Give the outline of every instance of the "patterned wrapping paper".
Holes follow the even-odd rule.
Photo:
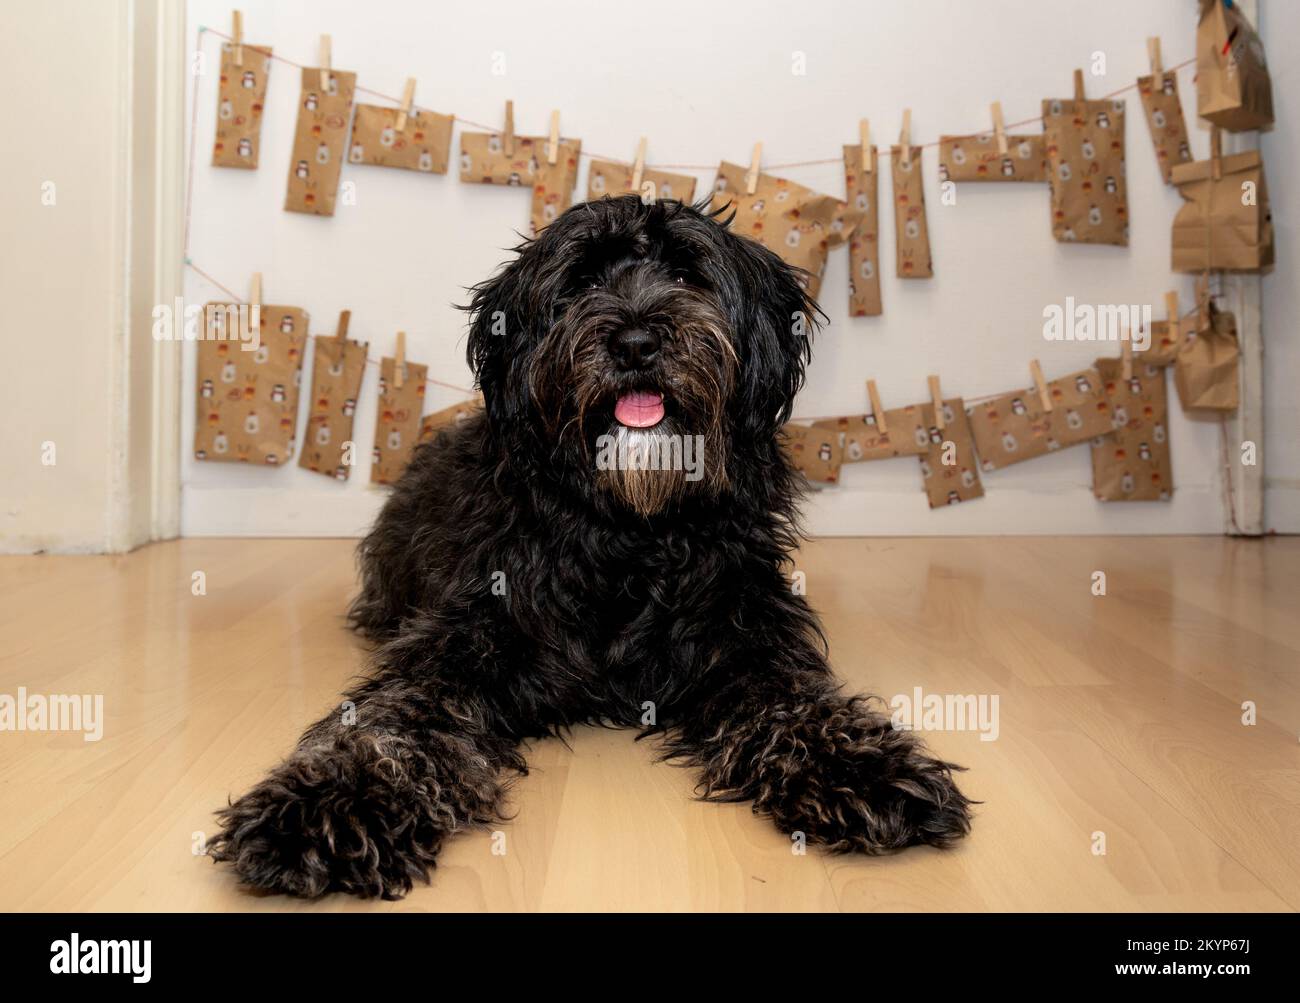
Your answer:
[[[781,431],[782,444],[796,470],[800,471],[811,482],[838,483],[842,460],[839,433],[833,430],[809,426],[787,423]]]
[[[900,148],[895,146],[891,148],[891,156],[896,238],[896,265],[898,278],[933,278],[931,250],[924,200],[921,147],[912,145],[908,164],[904,164]]]
[[[1113,421],[1110,406],[1103,393],[1100,376],[1095,369],[1086,369],[1046,383],[1053,406],[1052,412],[1044,411],[1037,388],[1011,392],[967,409],[977,451],[984,471],[998,469],[1087,441],[1113,430]]]
[[[398,168],[433,174],[447,173],[454,118],[450,115],[412,109],[408,113],[405,129],[399,133],[396,127],[400,109],[359,103],[355,110],[348,160],[353,164]]]
[[[1174,72],[1163,72],[1158,85],[1153,75],[1137,78],[1138,89],[1162,177],[1166,184],[1171,184],[1171,173],[1174,166],[1193,161],[1178,89],[1177,76]]]
[[[880,316],[883,312],[879,267],[878,152],[874,145],[869,148],[870,172],[863,169],[861,144],[843,146],[846,181],[846,197],[848,205],[862,217],[849,240],[849,260],[850,264],[849,299],[850,316]]]
[[[1197,75],[1198,115],[1229,131],[1245,131],[1264,128],[1272,124],[1274,119],[1271,83],[1263,46],[1253,27],[1239,9],[1219,0],[1200,0],[1200,17],[1197,33]]]
[[[353,440],[354,418],[366,367],[367,343],[335,337],[318,336],[315,341],[306,435],[299,459],[300,467],[343,481],[350,478],[351,465],[343,462],[344,445]],[[358,451],[353,443],[353,463]]]
[[[381,361],[379,388],[379,400],[372,457],[371,483],[394,484],[404,471],[419,440],[421,417],[426,386],[427,366],[407,361],[402,386],[397,388],[394,379],[396,362],[394,358],[384,357]]]
[[[1170,366],[1176,361],[1179,346],[1187,333],[1194,329],[1195,319],[1189,316],[1171,324],[1169,320],[1151,322],[1150,347],[1144,351],[1134,351],[1135,365],[1152,366]]]
[[[607,195],[615,196],[629,193],[634,170],[633,166],[607,161],[594,160],[589,164],[587,198],[588,202]],[[649,182],[654,184],[654,198],[674,199],[689,204],[694,200],[696,178],[653,169],[644,168],[641,184]]]
[[[957,182],[1047,182],[1047,160],[1043,135],[1006,135],[1008,147],[1006,155],[999,154],[995,132],[970,136],[940,136],[940,180],[949,180]]]
[[[460,182],[527,187],[533,192],[530,210],[530,229],[533,237],[572,204],[573,190],[576,184],[581,146],[581,140],[560,138],[556,165],[549,165],[546,155],[548,137],[515,136],[513,157],[505,154],[502,134],[462,132],[460,150]]]
[[[1200,273],[1212,270],[1235,271],[1260,271],[1272,265],[1275,257],[1273,224],[1262,159],[1258,150],[1223,156],[1219,161],[1219,178],[1215,180],[1213,161],[1200,161],[1175,167],[1172,172],[1172,181],[1185,201],[1174,218],[1171,234],[1171,268],[1178,272]],[[1253,186],[1255,198],[1247,205],[1243,196],[1247,184]]]
[[[920,404],[901,408],[883,410],[887,432],[881,433],[874,414],[868,414],[815,421],[813,427],[839,432],[843,462],[858,462],[912,455],[925,455],[930,449],[930,440]]]
[[[483,399],[480,393],[474,399],[456,404],[424,416],[420,425],[419,443],[434,441],[441,430],[464,423],[483,407]]]
[[[245,43],[242,48],[242,65],[235,65],[234,47],[228,42],[222,45],[217,119],[212,162],[212,166],[257,169],[260,148],[260,134],[272,52],[271,47],[254,47]]]
[[[1122,359],[1101,358],[1095,363],[1112,410],[1114,431],[1092,441],[1093,494],[1102,501],[1167,501],[1172,497],[1173,487],[1170,446],[1168,436],[1167,397],[1165,368],[1133,363],[1131,380],[1122,379]]]
[[[962,398],[943,400],[945,428],[939,429],[933,404],[927,403],[920,406],[922,420],[927,431],[929,444],[926,454],[920,458],[920,467],[930,509],[983,497],[984,492],[980,477],[972,433]],[[952,442],[952,464],[944,464],[945,445]]]
[[[260,310],[260,344],[256,351],[244,351],[239,340],[214,340],[225,312],[239,306],[232,303],[208,303],[203,311],[209,335],[198,342],[195,444],[195,459],[283,466],[293,455],[303,352],[309,315],[299,307],[263,305]]]
[[[1045,99],[1042,104],[1051,200],[1051,221],[1053,236],[1059,241],[1127,246],[1129,221],[1125,177],[1125,106],[1123,101],[1068,99]]]
[[[324,216],[334,215],[338,185],[351,117],[356,75],[347,71],[330,70],[328,91],[321,91],[320,68],[303,68],[301,93],[284,210]]]
[[[735,213],[731,230],[759,242],[790,264],[806,271],[805,285],[810,296],[816,299],[825,270],[829,250],[847,242],[861,220],[862,214],[845,202],[781,178],[760,172],[753,196],[746,193],[746,168],[724,161],[720,166],[712,198],[712,208],[718,210],[730,205]]]

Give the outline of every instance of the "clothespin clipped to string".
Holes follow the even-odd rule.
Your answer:
[[[1211,156],[1211,171],[1213,180],[1218,181],[1222,179],[1222,145],[1220,128],[1216,125],[1211,128],[1210,144]]]
[[[859,122],[859,137],[861,164],[864,172],[868,173],[872,171],[870,135],[869,119],[862,118]]]
[[[412,77],[406,80],[403,96],[396,120],[396,132],[404,132],[413,103],[416,84],[416,79]]]
[[[1083,73],[1082,69],[1076,68],[1073,73],[1074,89],[1074,98],[1076,115],[1083,116],[1085,112],[1084,106],[1086,101],[1086,96]]]
[[[943,400],[940,384],[940,378],[936,375],[928,375],[928,383],[932,406],[934,412],[936,427],[941,431],[945,429],[945,422]]]
[[[644,173],[647,142],[646,137],[641,137],[638,144],[633,166],[630,184],[630,190],[639,194]]]
[[[903,113],[902,126],[900,134],[900,143],[902,163],[905,168],[910,168],[911,160],[911,136],[910,132],[911,120],[911,108],[906,108]]]
[[[330,86],[331,54],[331,36],[323,33],[320,37],[320,83],[322,91],[328,93]]]
[[[872,379],[868,379],[866,383],[872,414],[875,420],[876,427],[881,434],[887,434],[888,430],[884,411],[878,393],[876,382]]]
[[[250,332],[260,330],[261,322],[262,294],[262,272],[253,272],[251,279],[248,318]]]
[[[505,123],[502,139],[503,145],[503,152],[509,157],[513,157],[515,150],[514,117],[513,112],[513,100],[506,100]]]
[[[1039,360],[1033,358],[1030,362],[1030,371],[1044,411],[1048,413],[1052,412],[1053,406],[1049,390],[1043,375]]]
[[[1161,46],[1160,38],[1156,36],[1147,38],[1147,43],[1153,86],[1158,89],[1163,77]]]
[[[755,192],[760,174],[760,170],[762,151],[762,143],[758,142],[754,146],[752,154],[750,168],[746,175],[746,194],[752,196]]]
[[[238,66],[243,66],[243,35],[242,12],[234,9],[231,44],[233,48],[234,64]]]
[[[394,365],[394,387],[400,389],[403,385],[406,372],[406,356],[405,331],[397,331]]]
[[[1180,322],[1179,299],[1178,294],[1176,290],[1172,290],[1165,293],[1165,298],[1167,317],[1171,335],[1176,338]]]
[[[1131,331],[1126,328],[1121,335],[1122,378],[1126,382],[1132,379],[1133,373],[1133,351]]]
[[[340,312],[336,329],[335,337],[340,344],[346,339],[350,323],[350,310],[345,309]]]
[[[1008,142],[1006,136],[1002,108],[1000,101],[996,101],[991,104],[990,108],[994,125],[994,129],[998,152],[1000,156],[1006,156],[1008,152]]]
[[[560,114],[558,110],[551,111],[549,139],[547,146],[547,163],[554,166],[558,160],[560,136]]]

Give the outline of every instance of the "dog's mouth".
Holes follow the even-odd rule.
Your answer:
[[[635,429],[648,429],[658,424],[664,419],[666,411],[663,393],[645,390],[625,391],[617,397],[614,408],[614,418],[623,426]]]

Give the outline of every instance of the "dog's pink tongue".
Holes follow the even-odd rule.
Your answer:
[[[614,415],[617,421],[624,426],[635,428],[647,428],[655,425],[663,419],[665,412],[662,395],[648,392],[628,392],[619,397],[615,405]]]

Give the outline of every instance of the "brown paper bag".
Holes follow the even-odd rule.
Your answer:
[[[1197,273],[1208,271],[1261,271],[1274,263],[1273,227],[1262,161],[1258,151],[1254,150],[1219,158],[1219,179],[1214,178],[1214,161],[1210,160],[1177,166],[1172,172],[1172,179],[1186,203],[1176,214],[1171,233],[1173,271]]]
[[[1152,74],[1138,78],[1137,84],[1160,170],[1165,183],[1170,184],[1172,167],[1192,161],[1186,126],[1179,96],[1176,73],[1165,71],[1158,82]]]
[[[300,467],[343,481],[348,480],[358,452],[353,439],[354,418],[366,365],[367,343],[336,337],[316,336],[306,434],[299,461]],[[350,444],[347,461],[344,454]]]
[[[842,459],[838,433],[833,430],[788,423],[783,427],[781,436],[782,444],[796,470],[800,471],[811,482],[838,483]]]
[[[240,304],[210,303],[205,306],[205,337],[198,342],[195,447],[195,459],[275,465],[284,465],[293,455],[303,352],[309,315],[299,307],[262,305],[257,338],[240,343],[228,319]],[[244,351],[244,346],[257,344],[256,350]]]
[[[1221,128],[1236,132],[1265,128],[1274,122],[1271,82],[1261,41],[1254,29],[1235,4],[1230,7],[1220,0],[1201,0],[1197,40],[1197,72],[1198,114]]]
[[[940,179],[960,182],[1047,182],[1047,165],[1043,135],[1006,135],[1008,147],[1005,154],[1000,153],[994,132],[971,136],[940,136]]]
[[[453,116],[410,109],[403,131],[396,129],[400,109],[359,103],[356,107],[348,158],[350,163],[399,168],[434,174],[446,174],[454,120]]]
[[[1037,388],[1015,391],[972,406],[968,411],[976,448],[984,470],[995,470],[1083,442],[1111,431],[1113,427],[1110,407],[1105,398],[1097,371],[1089,368],[1046,383],[1053,410],[1045,411]]]
[[[1065,99],[1045,99],[1042,104],[1051,196],[1052,231],[1057,241],[1128,245],[1128,218],[1125,173],[1125,107],[1123,101]]]
[[[1121,360],[1104,358],[1095,362],[1112,412],[1115,430],[1092,441],[1093,490],[1096,497],[1104,501],[1168,501],[1172,496],[1173,488],[1170,447],[1168,433],[1166,378],[1164,368],[1133,362],[1131,379],[1124,381]]]
[[[896,231],[896,264],[898,278],[929,278],[933,276],[931,252],[925,208],[922,174],[921,147],[911,146],[909,163],[904,164],[900,148],[895,146],[891,148],[892,174]]]
[[[329,88],[321,88],[321,71],[317,68],[303,68],[301,93],[284,210],[326,216],[334,215],[338,185],[351,116],[356,76],[354,72],[329,70]]]
[[[939,429],[932,402],[919,406],[928,437],[928,450],[920,459],[924,487],[931,510],[984,496],[970,425],[961,398],[943,400],[944,428]]]
[[[869,148],[870,171],[864,170],[861,144],[843,146],[846,180],[846,199],[849,206],[862,216],[849,241],[850,278],[849,282],[850,316],[879,316],[883,312],[879,267],[878,152],[874,145]]]
[[[1235,316],[1208,305],[1200,314],[1195,327],[1181,344],[1175,366],[1175,384],[1184,411],[1234,412],[1238,406],[1239,379],[1238,375],[1239,353]]]
[[[631,184],[634,169],[632,165],[594,159],[589,166],[587,200],[591,201],[607,195],[614,196],[631,193]],[[651,199],[673,199],[689,204],[694,200],[696,179],[692,177],[648,168],[644,168],[642,176],[642,188],[648,183],[653,185]]]
[[[572,204],[573,189],[576,184],[581,145],[581,140],[560,138],[556,165],[549,165],[547,158],[548,137],[515,136],[513,156],[505,154],[502,134],[461,132],[460,180],[464,182],[527,187],[531,190],[530,231],[534,236]]]
[[[421,417],[426,386],[427,366],[407,361],[402,386],[397,386],[394,378],[396,363],[394,358],[382,357],[381,362],[378,408],[371,471],[371,483],[394,484],[404,471],[419,440]]]
[[[724,161],[720,166],[712,198],[712,209],[719,210],[729,205],[736,215],[730,229],[762,244],[790,264],[806,271],[808,275],[801,278],[810,296],[816,299],[824,273],[829,250],[847,242],[861,220],[861,213],[844,202],[782,178],[760,173],[753,196],[746,193],[746,168]]]
[[[222,47],[217,119],[212,166],[257,169],[260,146],[260,133],[272,51],[270,47],[256,47],[246,44],[242,46],[241,64],[235,64],[235,47],[227,41]]]
[[[483,408],[483,396],[479,394],[474,399],[456,404],[424,416],[421,423],[419,443],[434,441],[442,429],[462,424]]]
[[[839,432],[842,462],[857,462],[911,455],[925,455],[930,449],[929,437],[920,405],[884,410],[886,432],[881,432],[874,414],[820,420],[814,423],[814,427]]]

